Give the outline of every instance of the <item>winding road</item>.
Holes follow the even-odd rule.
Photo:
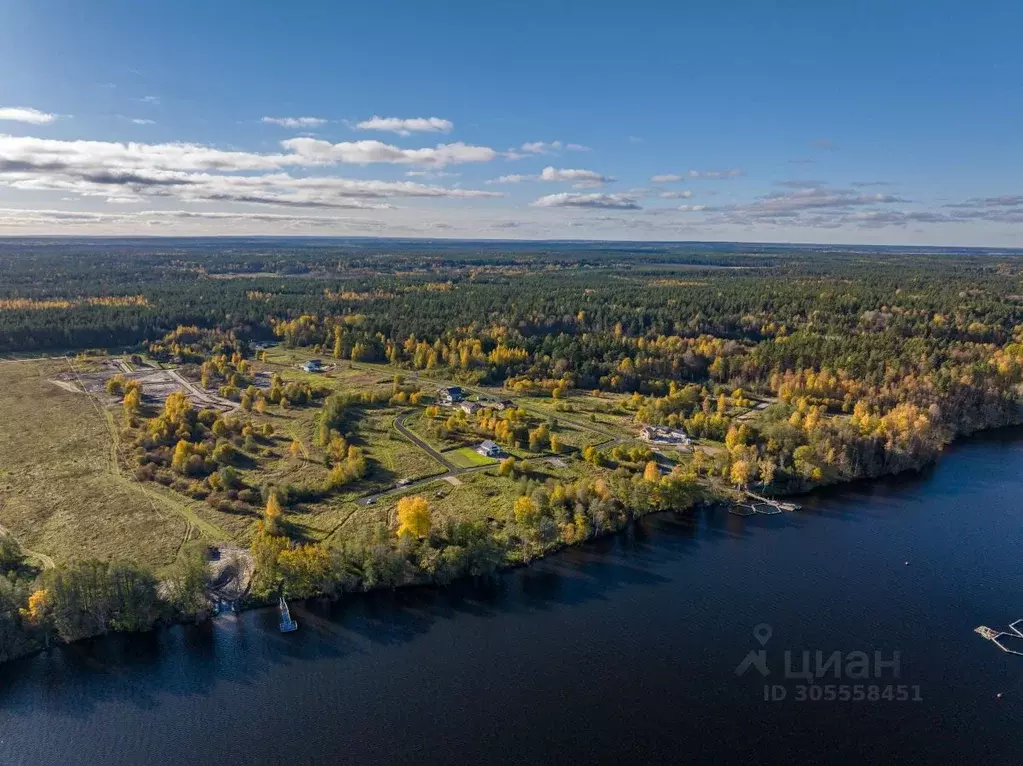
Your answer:
[[[238,409],[240,405],[238,403],[211,393],[207,390],[196,385],[186,379],[176,369],[170,368],[162,371],[165,373],[202,403],[209,405],[214,404],[224,408],[229,412]]]
[[[444,473],[437,474],[413,481],[401,486],[397,486],[360,498],[357,502],[361,505],[373,504],[379,498],[399,491],[403,491],[459,476],[465,474],[479,471],[494,467],[496,462],[467,467],[460,467],[453,464],[439,451],[434,448],[405,426],[405,421],[409,415],[415,414],[416,410],[408,410],[395,418],[394,425],[397,431],[415,445],[447,469]]]
[[[405,426],[405,421],[407,417],[415,413],[417,410],[409,410],[399,415],[394,421],[394,425],[397,431],[419,448],[425,452],[451,472],[456,473],[464,470],[453,464],[440,452],[420,438]]]

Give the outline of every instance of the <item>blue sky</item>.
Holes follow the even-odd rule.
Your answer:
[[[1023,235],[1023,4],[1006,0],[977,3],[911,0],[876,2],[434,2],[94,2],[0,0],[0,234],[340,234],[447,237],[734,240],[1021,246]]]

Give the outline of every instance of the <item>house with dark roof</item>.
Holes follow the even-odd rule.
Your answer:
[[[446,387],[438,389],[437,395],[437,399],[440,404],[449,405],[460,402],[464,399],[464,391],[459,387],[455,386],[453,387]]]

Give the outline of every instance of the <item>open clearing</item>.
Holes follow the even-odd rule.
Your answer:
[[[478,453],[474,447],[463,447],[458,449],[448,451],[443,454],[451,463],[460,468],[466,468],[498,463],[492,458],[487,457]]]
[[[159,568],[173,561],[184,538],[194,528],[184,516],[156,498],[131,477],[120,474],[114,459],[114,444],[106,416],[94,401],[46,382],[69,369],[60,359],[0,365],[0,499],[0,522],[25,546],[53,558],[57,563],[86,558],[128,558]]]
[[[171,369],[133,368],[120,358],[98,358],[69,360],[57,358],[0,365],[0,437],[0,523],[44,563],[90,558],[131,558],[159,570],[174,561],[185,542],[199,538],[227,547],[248,545],[260,509],[244,513],[218,507],[152,481],[138,482],[125,466],[131,438],[121,433],[122,417],[118,397],[107,394],[102,384],[115,372],[142,380],[147,413],[155,413],[171,390],[184,390],[196,406],[208,406],[216,396]],[[440,437],[426,425],[422,411],[411,412],[406,424],[457,469],[479,469],[445,481],[448,469],[428,450],[396,430],[395,419],[409,410],[385,404],[349,405],[342,428],[351,444],[364,448],[368,466],[366,477],[330,495],[297,503],[288,509],[287,521],[299,539],[339,542],[381,523],[392,524],[396,501],[405,494],[424,494],[437,518],[489,520],[506,518],[520,489],[517,481],[497,476],[497,460],[476,453],[477,436],[462,434]],[[257,426],[269,423],[275,432],[237,466],[248,485],[320,484],[326,474],[323,451],[315,439],[319,403],[243,414]],[[286,381],[307,381],[338,391],[383,393],[392,390],[394,370],[339,361],[320,374],[307,374],[298,368],[307,355],[278,348],[254,365],[257,381],[267,386],[272,373],[281,374]],[[629,434],[605,414],[613,403],[593,399],[593,409],[602,410],[600,425],[589,426],[590,407],[558,413],[550,399],[524,397],[531,427],[552,416],[558,421],[554,428],[570,453],[590,443],[608,442]],[[578,461],[548,458],[532,461],[532,479],[574,480],[591,469]],[[539,454],[511,448],[508,453],[520,458],[541,458]],[[435,383],[407,375],[431,392]],[[302,446],[298,455],[288,449],[294,440]],[[388,493],[368,503],[362,499],[380,492]],[[398,485],[406,481],[416,485],[405,490]]]

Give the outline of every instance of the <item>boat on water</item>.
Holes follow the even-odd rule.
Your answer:
[[[287,603],[282,594],[279,599],[280,621],[280,631],[283,633],[292,632],[298,629],[298,623],[292,619]]]

